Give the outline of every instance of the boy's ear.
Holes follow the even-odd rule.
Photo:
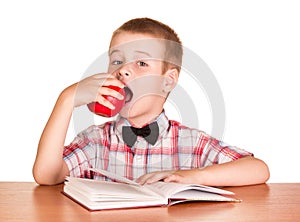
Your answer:
[[[163,90],[164,92],[168,93],[172,91],[175,87],[178,81],[178,77],[179,73],[177,69],[175,68],[170,68],[172,69],[168,69],[164,75]]]

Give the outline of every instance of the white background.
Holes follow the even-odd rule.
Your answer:
[[[226,130],[222,139],[227,143],[241,147],[254,153],[256,157],[263,159],[270,166],[271,174],[270,182],[300,182],[300,174],[296,170],[300,169],[299,125],[300,121],[299,89],[300,61],[300,8],[298,2],[289,0],[275,1],[258,0],[244,1],[198,1],[197,7],[194,1],[76,1],[0,1],[0,61],[1,85],[0,89],[1,103],[0,128],[1,141],[0,148],[0,181],[33,181],[31,171],[35,156],[40,135],[47,120],[58,95],[65,87],[79,80],[88,67],[96,58],[107,50],[112,31],[128,20],[137,17],[149,17],[162,21],[175,29],[181,38],[184,45],[199,55],[208,65],[219,82],[225,100],[226,110]],[[211,121],[210,112],[203,112],[206,116],[202,117],[201,129],[209,133]],[[199,110],[209,110],[204,98],[197,106]],[[66,144],[74,137],[74,131],[71,125]],[[191,94],[200,99],[191,89]],[[181,76],[180,81],[185,78]]]

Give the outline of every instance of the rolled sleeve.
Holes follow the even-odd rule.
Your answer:
[[[90,178],[91,176],[89,171],[87,170],[93,166],[93,162],[95,162],[95,148],[91,143],[91,141],[84,133],[80,134],[76,137],[75,138],[70,145],[64,147],[63,158],[67,165],[70,173],[70,176],[77,177],[86,178]]]
[[[207,135],[203,135],[199,138],[202,140],[200,144],[203,144],[203,147],[200,147],[202,155],[201,156],[201,167],[203,167],[215,164],[220,164],[232,161],[247,156],[253,156],[253,154],[243,149],[239,148],[235,146],[231,146],[225,143]]]

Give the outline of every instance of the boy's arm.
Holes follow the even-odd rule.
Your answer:
[[[251,156],[247,156],[233,161],[221,164],[217,164],[198,169],[171,171],[165,171],[149,173],[144,175],[137,179],[137,182],[141,184],[152,183],[161,180],[167,182],[190,183],[194,183],[211,186],[237,186],[257,184],[264,183],[268,180],[270,175],[268,167],[262,160],[255,158]]]
[[[53,110],[45,127],[40,139],[36,159],[33,168],[33,176],[37,183],[47,185],[56,184],[60,183],[64,181],[65,176],[69,174],[69,171],[66,164],[63,159],[63,154],[64,144],[70,120],[72,115],[73,107],[73,97],[75,88],[74,84],[63,91],[58,98]]]
[[[63,159],[64,144],[67,132],[74,107],[77,107],[91,102],[96,101],[112,109],[113,105],[101,95],[110,95],[120,99],[124,97],[116,91],[102,86],[113,85],[120,87],[124,87],[124,84],[115,78],[108,74],[96,74],[85,79],[66,88],[59,96],[53,110],[41,136],[38,148],[36,159],[33,168],[33,175],[36,182],[40,184],[51,185],[60,183],[64,181],[65,176],[69,174],[69,171],[67,166]]]

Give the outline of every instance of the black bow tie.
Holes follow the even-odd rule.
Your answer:
[[[153,145],[156,143],[159,133],[159,128],[157,122],[154,122],[141,128],[137,128],[130,126],[123,126],[122,130],[122,134],[124,142],[130,147],[132,147],[136,141],[137,140],[137,136],[142,136],[148,142]]]

